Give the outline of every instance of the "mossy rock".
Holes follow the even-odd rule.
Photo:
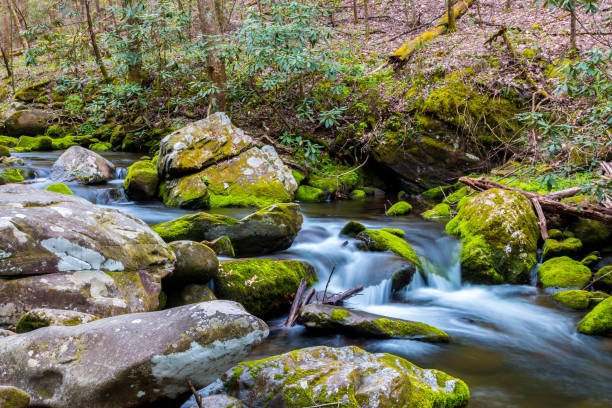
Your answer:
[[[18,137],[23,135],[32,136],[40,135],[44,134],[48,126],[48,122],[53,119],[53,116],[48,112],[38,109],[26,109],[13,112],[4,122],[6,133],[10,136]]]
[[[123,141],[126,136],[126,132],[124,126],[122,125],[118,125],[113,128],[113,129],[110,136],[110,141],[113,147],[119,147],[121,146]]]
[[[568,229],[578,238],[582,241],[583,247],[586,251],[605,249],[609,249],[612,238],[612,226],[608,226],[602,222],[595,220],[581,218],[577,218],[568,225]]]
[[[203,212],[198,213],[187,215],[174,220],[158,224],[151,227],[164,241],[169,242],[183,240],[201,241],[212,235],[218,234],[222,237],[226,231],[226,227],[237,224],[238,220],[231,217]]]
[[[399,201],[393,205],[386,211],[386,215],[389,216],[401,216],[410,214],[412,210],[412,206],[408,203],[404,201]]]
[[[272,316],[281,313],[288,309],[303,277],[311,285],[318,279],[312,266],[302,261],[258,258],[259,259],[245,259],[223,262],[221,263],[218,276],[214,279],[215,289],[220,298],[237,301],[243,305],[248,312],[260,317]]]
[[[598,252],[594,252],[584,257],[580,262],[584,265],[589,267],[593,267],[594,266],[602,259],[599,253]]]
[[[70,188],[63,183],[56,183],[50,185],[45,188],[46,191],[49,191],[62,194],[70,195],[74,195],[74,194],[70,189]]]
[[[595,281],[594,286],[596,289],[605,291],[612,292],[612,265],[608,265],[601,268],[594,274],[593,279]]]
[[[340,233],[342,235],[344,235],[350,237],[355,237],[361,232],[365,230],[366,228],[363,224],[356,221],[348,221],[342,229]]]
[[[236,255],[235,250],[232,243],[230,238],[227,236],[222,236],[210,241],[202,241],[202,243],[212,249],[218,256],[222,256],[234,258]]]
[[[292,170],[292,174],[298,185],[299,187],[302,183],[306,178],[306,176],[301,172],[294,169]]]
[[[48,136],[52,138],[60,138],[64,136],[65,134],[65,129],[57,125],[52,125],[47,128],[47,129],[44,136]]]
[[[133,164],[129,167],[123,185],[127,195],[131,198],[142,200],[151,199],[156,195],[159,179],[156,164],[153,162],[148,160],[146,161],[140,161]]]
[[[591,275],[590,269],[579,262],[565,256],[550,259],[543,263],[538,269],[539,283],[545,288],[570,288],[575,287],[582,288],[590,281]]]
[[[387,231],[367,229],[358,234],[356,238],[362,242],[359,246],[360,249],[364,249],[372,251],[390,251],[411,262],[417,266],[422,267],[420,260],[411,246],[403,239]]]
[[[366,195],[365,191],[358,189],[354,189],[350,194],[350,198],[353,200],[361,200],[366,199]]]
[[[612,297],[609,297],[602,301],[581,320],[578,325],[578,331],[581,333],[591,335],[608,335],[612,334]]]
[[[27,152],[32,151],[49,151],[53,149],[53,139],[47,136],[32,137],[28,136],[21,136],[15,148],[15,150]]]
[[[461,186],[457,184],[452,185],[438,186],[427,190],[422,192],[421,195],[425,198],[431,200],[439,200],[443,199],[451,194]]]
[[[174,207],[198,209],[207,209],[211,207],[210,199],[211,195],[208,187],[210,183],[208,177],[197,172],[196,174],[165,182],[160,185],[159,192],[160,197],[166,206],[170,207]]]
[[[18,143],[18,138],[7,136],[0,135],[0,145],[8,147],[15,147]]]
[[[0,146],[0,158],[5,157],[10,157],[11,155],[10,149],[8,147],[1,145]]]
[[[475,283],[497,284],[506,283],[529,283],[531,269],[536,265],[536,251],[540,234],[535,214],[529,201],[520,193],[498,189],[490,189],[475,196],[459,209],[458,213],[446,226],[446,233],[460,236],[463,242],[461,253],[462,276],[464,280]]]
[[[576,310],[586,310],[601,302],[601,301],[610,296],[602,292],[591,292],[583,290],[567,290],[553,294],[552,299],[566,307]]]
[[[18,388],[12,386],[8,386],[0,385],[0,407],[5,408],[27,408],[30,404],[30,395],[24,391]]]
[[[121,150],[127,152],[138,152],[143,151],[143,147],[145,140],[139,135],[132,133],[127,133],[122,141],[121,146]]]
[[[467,186],[465,186],[460,188],[444,199],[443,202],[449,204],[453,205],[457,204],[460,200],[467,196],[468,192],[468,190]]]
[[[86,313],[70,310],[50,309],[41,308],[31,310],[24,314],[19,320],[16,325],[16,333],[24,333],[39,329],[39,328],[51,326],[74,326],[94,321],[99,319],[99,317]]]
[[[71,147],[80,145],[79,141],[79,137],[74,135],[67,135],[61,138],[52,139],[52,150],[65,150]]]
[[[576,238],[568,238],[561,242],[557,240],[548,238],[545,242],[543,249],[543,259],[546,260],[556,257],[565,256],[575,258],[579,255],[582,250],[582,243],[580,239]]]
[[[17,183],[21,182],[25,180],[24,174],[24,170],[19,168],[14,168],[2,169],[0,166],[0,185],[4,184],[13,183]]]
[[[298,322],[309,329],[317,331],[336,332],[376,338],[384,338],[405,339],[429,342],[449,342],[450,336],[443,331],[432,326],[423,323],[386,317],[365,312],[353,310],[339,306],[316,304],[309,304],[300,309]]]
[[[302,202],[324,202],[327,198],[328,194],[324,191],[318,188],[306,185],[300,185],[296,191],[295,196],[295,200]]]
[[[560,241],[564,239],[564,236],[562,231],[558,229],[552,229],[548,230],[549,239],[554,239]]]
[[[424,218],[428,219],[437,218],[441,218],[450,217],[451,209],[449,205],[445,203],[440,203],[435,206],[430,210],[425,211],[421,214]]]
[[[45,91],[45,88],[49,85],[50,81],[46,80],[25,87],[16,92],[14,96],[15,99],[22,102],[32,102],[38,98],[42,96]]]
[[[112,147],[111,143],[109,142],[99,142],[89,145],[89,149],[93,151],[103,152],[106,151],[110,151]]]
[[[166,308],[171,308],[208,301],[218,300],[208,286],[201,284],[189,284],[174,292],[169,292],[166,304]]]

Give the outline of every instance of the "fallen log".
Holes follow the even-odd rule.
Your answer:
[[[326,298],[320,303],[327,304],[336,305],[342,301],[360,292],[364,289],[364,285],[362,284],[343,292]]]
[[[596,205],[584,203],[577,205],[555,201],[543,195],[518,189],[494,182],[486,178],[481,178],[475,179],[467,177],[463,177],[458,180],[478,191],[483,191],[493,188],[497,188],[516,192],[521,194],[529,200],[536,199],[539,203],[543,211],[554,214],[559,214],[591,219],[603,222],[612,225],[612,209]]]
[[[301,305],[304,292],[308,284],[307,283],[306,279],[302,278],[294,298],[292,304],[288,317],[285,323],[285,327],[292,327],[297,319]]]
[[[532,197],[531,201],[533,206],[536,211],[536,214],[538,218],[538,222],[540,229],[542,240],[546,241],[549,237],[548,232],[546,219],[543,212],[542,208],[538,200]]]

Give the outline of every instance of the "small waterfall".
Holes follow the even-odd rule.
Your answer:
[[[115,174],[115,178],[118,179],[124,179],[127,174],[127,169],[123,167],[116,167]]]

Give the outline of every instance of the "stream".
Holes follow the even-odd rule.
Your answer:
[[[444,233],[444,225],[414,216],[394,218],[384,217],[384,200],[364,200],[301,205],[304,218],[303,226],[291,248],[270,256],[303,260],[315,266],[319,279],[316,288],[323,290],[332,268],[337,265],[327,291],[339,292],[360,284],[366,286],[364,291],[347,302],[347,306],[386,316],[425,322],[446,331],[452,338],[451,344],[432,344],[407,340],[379,340],[348,337],[341,335],[312,335],[299,325],[289,329],[272,331],[266,342],[252,351],[250,358],[255,359],[315,345],[341,346],[355,345],[371,352],[386,352],[401,356],[422,367],[440,369],[465,381],[472,392],[469,407],[558,407],[579,408],[612,406],[612,338],[586,336],[577,333],[576,325],[584,313],[563,310],[552,302],[549,295],[532,286],[509,285],[487,286],[470,285],[461,282],[459,258],[460,242]],[[407,240],[423,260],[424,269],[403,292],[391,296],[390,277],[399,260],[392,254],[357,251],[353,240],[339,236],[339,231],[349,219],[362,222],[369,228],[399,228],[405,231]],[[68,184],[75,194],[99,205],[117,209],[153,224],[170,220],[196,211],[167,208],[158,201],[130,202],[123,192],[121,179],[129,165],[138,159],[139,155],[124,153],[102,153],[118,167],[118,179],[102,186],[86,186]],[[62,152],[13,154],[24,159],[27,166],[35,169],[40,179],[46,178],[52,165]],[[229,208],[210,211],[240,218],[253,210]],[[34,186],[42,189],[52,183],[40,180]],[[269,322],[271,327],[285,319],[280,318]]]

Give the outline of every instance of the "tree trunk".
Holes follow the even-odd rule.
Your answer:
[[[357,24],[358,24],[358,13],[357,4],[357,0],[353,0],[352,5],[353,3],[353,13],[354,23]]]
[[[364,4],[364,12],[365,28],[366,40],[369,40],[370,36],[369,18],[368,1],[369,0],[363,0]]]
[[[570,11],[571,20],[570,29],[570,52],[573,53],[577,53],[578,50],[576,42],[576,14],[575,7],[572,7]]]
[[[8,14],[5,10],[2,14],[2,19],[0,22],[0,50],[5,67],[9,78],[12,78],[12,73],[10,57],[11,43],[10,19]],[[3,8],[1,3],[0,5],[0,10]]]
[[[218,111],[222,111],[226,109],[226,73],[224,63],[218,55],[215,48],[218,43],[218,37],[220,34],[220,29],[215,0],[197,0],[198,14],[202,32],[206,37],[209,47],[207,55],[207,61],[209,78],[214,84],[216,88],[214,103]]]
[[[512,0],[506,0],[505,6],[505,10],[509,11],[510,9],[511,11],[511,6]]]
[[[108,73],[104,65],[104,63],[97,43],[92,21],[90,9],[89,4],[89,0],[82,0],[85,8],[88,28],[95,59],[98,66],[103,77],[105,82],[108,82],[109,78]]]
[[[11,17],[14,24],[17,28],[19,32],[18,35],[24,49],[29,49],[30,47],[28,39],[20,33],[25,30],[18,16],[13,4],[11,0],[5,0],[6,7]]]
[[[7,77],[10,78],[12,77],[12,71],[11,69],[9,60],[7,56],[7,53],[2,45],[0,45],[0,54],[2,54],[2,58],[7,72]]]
[[[127,79],[129,83],[141,84],[144,76],[142,70],[143,63],[139,38],[130,38],[128,44],[128,49],[129,59],[127,64],[128,66]],[[127,31],[139,24],[138,19],[135,15],[134,6],[134,1],[139,5],[141,0],[125,0],[124,1],[124,8],[130,10],[129,15],[126,21]]]
[[[451,0],[447,0],[447,31],[452,32],[452,31],[456,31],[457,27],[456,26],[456,22],[455,13],[453,7],[453,1]]]

